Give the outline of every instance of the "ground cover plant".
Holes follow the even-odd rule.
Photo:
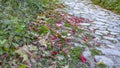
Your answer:
[[[87,60],[82,54],[82,53],[84,50],[85,46],[90,46],[89,42],[92,37],[87,33],[83,33],[88,30],[82,29],[82,25],[80,28],[80,23],[87,22],[85,23],[90,23],[90,21],[89,20],[84,18],[80,18],[64,13],[59,12],[54,10],[50,11],[52,10],[46,12],[46,13],[39,16],[38,17],[36,21],[34,22],[29,23],[29,31],[27,31],[35,34],[36,38],[31,44],[24,45],[24,46],[19,48],[16,52],[17,53],[23,58],[23,62],[27,62],[28,66],[36,66],[40,68],[42,67],[53,68],[60,68],[68,66],[70,68],[71,68],[75,67],[77,63],[82,62],[84,63],[82,64],[87,64]],[[75,42],[79,44],[86,44],[83,46],[82,47],[78,46],[75,46]],[[31,65],[32,61],[35,65]],[[33,60],[30,62],[29,60]],[[78,35],[81,34],[81,36]],[[28,57],[29,59],[28,61]],[[22,52],[23,51],[25,52]],[[31,52],[32,51],[34,52]],[[35,53],[36,52],[38,53]]]
[[[91,44],[90,41],[95,38],[91,33],[95,31],[91,31],[85,27],[82,26],[81,23],[89,23],[93,22],[89,20],[84,18],[79,18],[75,16],[59,11],[59,9],[64,7],[64,5],[60,4],[57,2],[53,0],[51,2],[48,0],[35,0],[37,1],[31,0],[19,0],[21,1],[11,0],[8,1],[4,0],[0,0],[0,14],[1,12],[0,19],[0,66],[3,68],[75,68],[78,63],[82,63],[81,68],[86,68],[90,65],[89,64],[86,57],[83,55],[83,51],[85,51],[86,47],[91,49],[92,54],[93,56],[101,54],[99,50],[94,49],[94,46],[100,46],[99,43],[95,43]]]
[[[81,68],[82,67],[87,67],[88,63],[87,59],[82,54],[86,47],[92,48],[91,49],[93,55],[98,55],[101,53],[91,47],[96,46],[98,45],[91,45],[89,42],[94,38],[89,32],[88,34],[89,29],[87,29],[81,26],[80,24],[86,22],[86,23],[90,23],[91,21],[87,20],[89,19],[75,17],[75,16],[67,14],[68,13],[63,13],[55,10],[49,11],[45,12],[45,14],[41,14],[41,15],[37,17],[36,21],[32,22],[29,23],[28,32],[33,34],[35,37],[34,41],[33,42],[22,46],[15,50],[15,52],[21,56],[16,58],[18,58],[22,57],[22,59],[21,63],[26,64],[27,67],[32,67],[43,68],[47,67],[48,68],[63,68],[61,67],[75,68],[78,63],[81,62],[82,62]],[[83,44],[83,46],[78,46],[81,44]],[[77,43],[78,45],[74,44]],[[32,64],[33,63],[35,64]]]
[[[111,10],[119,14],[120,14],[120,0],[92,0],[93,3],[101,6],[109,10]]]
[[[16,47],[21,46],[27,43],[30,43],[33,39],[34,41],[34,37],[33,35],[28,33],[27,30],[28,24],[30,21],[34,21],[34,20],[37,16],[38,14],[42,13],[48,9],[52,9],[56,7],[52,6],[56,4],[56,1],[52,0],[51,1],[53,2],[49,2],[49,0],[35,0],[37,1],[31,0],[19,0],[21,1],[15,0],[0,0],[0,56],[5,54],[6,56],[6,53],[9,57],[10,56],[9,58],[7,57],[9,60],[14,54],[14,50],[15,52]],[[2,61],[4,64],[4,60],[3,62],[1,58],[0,64]],[[6,63],[6,60],[5,61]]]

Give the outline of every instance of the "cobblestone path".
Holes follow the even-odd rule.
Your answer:
[[[80,17],[89,18],[87,19],[94,21],[91,23],[84,23],[80,24],[87,28],[91,30],[91,31],[95,31],[92,34],[96,37],[93,41],[93,42],[97,42],[100,43],[101,46],[100,47],[96,47],[96,49],[101,50],[102,54],[103,55],[98,55],[94,56],[95,60],[98,62],[103,62],[111,68],[114,68],[111,66],[115,66],[116,68],[120,68],[120,15],[118,15],[112,12],[102,8],[93,4],[92,3],[90,0],[62,0],[65,5],[67,5],[67,8],[65,8],[66,12],[73,15]],[[96,62],[95,62],[91,60],[90,59],[91,63],[91,68],[94,68]],[[84,52],[84,54],[87,58],[89,55],[89,51],[85,51],[87,52]]]

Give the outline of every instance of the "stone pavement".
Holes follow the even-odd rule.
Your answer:
[[[83,23],[82,25],[91,30],[91,31],[95,31],[92,33],[96,38],[92,41],[95,42],[99,42],[101,46],[100,47],[96,47],[96,49],[101,50],[102,54],[103,55],[98,55],[94,56],[94,57],[97,63],[98,62],[103,62],[111,68],[114,68],[111,66],[115,66],[116,68],[120,68],[120,15],[118,15],[112,12],[102,8],[93,4],[92,3],[90,0],[62,0],[62,1],[66,6],[67,4],[67,8],[65,8],[66,12],[73,15],[80,17],[83,17],[93,21],[92,23]],[[91,66],[91,68],[94,68],[95,63],[94,65],[93,63],[95,62],[91,60],[89,61],[92,61]],[[87,57],[88,55],[89,57],[89,50],[88,52],[86,51],[84,55]]]

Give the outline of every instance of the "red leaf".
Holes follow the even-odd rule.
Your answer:
[[[88,42],[88,37],[86,36],[84,36],[83,40],[86,42]]]
[[[63,26],[63,22],[57,22],[56,25],[58,27],[62,27]]]
[[[82,23],[86,21],[85,18],[79,18],[79,22],[83,22]]]
[[[52,51],[52,55],[57,55],[59,53],[56,51]]]
[[[67,20],[69,24],[74,25],[75,25],[75,20],[71,19],[73,18],[68,18]]]
[[[56,41],[57,39],[56,35],[55,37],[54,35],[52,38],[52,41]]]
[[[39,60],[42,60],[43,56],[43,55],[40,54],[39,56]]]
[[[80,58],[83,63],[85,63],[87,62],[87,60],[81,53]]]
[[[67,19],[68,23],[70,23],[72,25],[79,26],[81,22],[82,23],[86,23],[91,22],[87,19],[83,18],[79,18],[75,16],[71,16]]]

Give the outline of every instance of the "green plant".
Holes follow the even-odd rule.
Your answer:
[[[20,46],[22,46],[28,43],[30,43],[35,40],[35,38],[34,34],[36,34],[36,32],[35,31],[31,33],[29,30],[29,23],[33,21],[35,21],[35,20],[39,14],[41,14],[48,10],[54,9],[55,3],[56,5],[58,1],[57,0],[53,0],[49,1],[50,0],[0,0],[0,62],[3,55],[4,56],[5,53],[5,56],[8,55],[7,57],[8,61],[10,59],[15,55],[15,52],[14,51]],[[45,33],[49,30],[45,27],[47,26],[38,27],[41,29],[39,30],[42,30],[41,34],[47,34]],[[6,62],[7,60],[5,59],[6,60],[2,62],[3,66],[8,62]],[[23,66],[24,68],[24,65]]]
[[[35,0],[37,1],[31,0],[19,0],[21,1],[13,0],[0,0],[0,8],[1,6],[0,11],[1,9],[0,14],[1,12],[0,17],[0,37],[1,39],[3,38],[8,39],[10,40],[8,41],[11,45],[12,43],[13,42],[19,44],[17,45],[22,45],[28,41],[31,41],[29,40],[27,40],[31,38],[32,39],[33,36],[31,36],[32,35],[27,33],[28,29],[27,31],[28,27],[28,23],[31,21],[35,21],[34,20],[39,13],[43,13],[46,10],[52,9],[55,7],[51,7],[56,4],[56,1],[52,0],[52,2],[51,2],[48,0]]]
[[[51,2],[48,0],[35,0],[37,1],[31,0],[19,0],[21,1],[13,0],[0,0],[0,37],[1,41],[3,39],[8,39],[7,42],[10,45],[19,46],[17,45],[22,45],[26,43],[28,43],[32,41],[34,37],[32,34],[28,33],[28,24],[30,21],[34,21],[34,20],[39,13],[42,13],[47,10],[55,8],[52,6],[55,5],[57,1],[52,0],[52,2]],[[47,30],[45,27],[43,28],[41,26],[42,31],[44,31],[44,28],[46,29]]]
[[[95,66],[99,67],[97,68],[107,68],[107,64],[106,66],[103,62],[101,62]]]
[[[94,48],[93,48],[90,50],[92,55],[95,56],[96,55],[100,55],[101,53],[101,51]]]

